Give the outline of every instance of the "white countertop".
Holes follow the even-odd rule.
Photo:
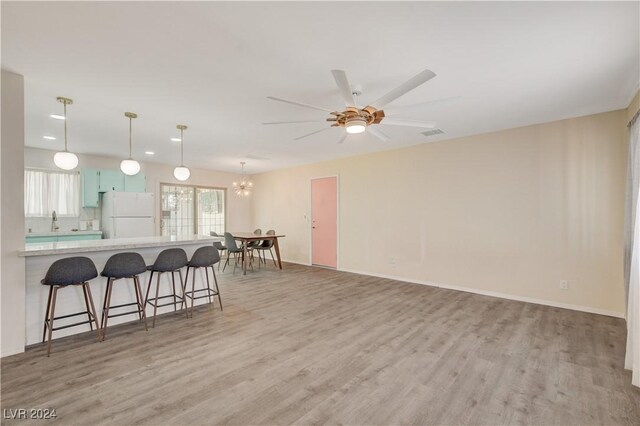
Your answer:
[[[167,247],[194,244],[210,244],[216,241],[223,241],[223,237],[217,237],[196,235],[178,237],[174,236],[164,236],[94,240],[76,241],[53,242],[47,243],[30,243],[25,245],[25,249],[18,252],[19,256],[27,257],[30,256],[40,256],[90,252],[120,250],[131,250],[139,248],[154,247]]]
[[[77,230],[79,231],[66,231],[44,232],[36,232],[26,233],[25,237],[39,237],[60,236],[86,235],[102,235],[102,231],[98,230],[89,230],[83,231]]]

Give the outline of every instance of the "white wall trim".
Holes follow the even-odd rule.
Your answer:
[[[517,301],[542,305],[607,316],[618,318],[625,318],[625,314],[621,312],[610,311],[598,308],[569,304],[558,302],[515,295],[504,293],[466,287],[445,284],[399,277],[387,275],[346,269],[340,269],[340,271],[400,281],[459,291]]]

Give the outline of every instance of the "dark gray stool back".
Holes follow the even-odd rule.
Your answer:
[[[51,351],[52,333],[57,330],[85,324],[88,324],[92,331],[94,323],[96,327],[97,340],[100,340],[100,326],[97,320],[96,312],[88,282],[98,276],[97,270],[92,260],[86,257],[79,256],[61,259],[56,261],[50,266],[41,282],[44,285],[49,286],[49,293],[43,328],[43,337],[42,342],[47,341],[47,356],[49,356]],[[63,288],[80,285],[82,287],[86,310],[85,311],[68,314],[56,317],[55,312],[58,291]],[[65,325],[57,328],[53,326],[56,320],[74,317],[86,314],[88,320]]]
[[[162,272],[172,272],[187,266],[188,260],[186,253],[183,249],[180,248],[164,249],[158,256],[156,260],[150,269],[153,271]]]
[[[205,246],[197,249],[189,262],[188,266],[197,267],[205,267],[212,266],[220,261],[220,257],[217,249],[212,246]]]
[[[113,254],[107,261],[101,273],[102,277],[108,277],[102,311],[102,341],[106,340],[107,328],[109,318],[126,315],[137,314],[140,320],[144,325],[145,331],[147,330],[146,315],[144,310],[145,306],[142,302],[142,295],[139,280],[139,276],[147,271],[146,263],[139,253],[131,252]],[[136,301],[117,305],[111,305],[111,301],[114,283],[114,281],[125,278],[133,280],[135,297]],[[111,310],[130,306],[135,306],[135,310],[111,314]]]
[[[69,258],[61,259],[54,262],[49,268],[44,278],[41,283],[45,285],[57,286],[61,286],[79,284],[95,278],[98,276],[97,270],[92,260],[86,257],[71,257]]]
[[[110,257],[105,265],[101,275],[105,277],[118,279],[123,278],[130,278],[143,273],[146,272],[147,268],[145,261],[139,253],[131,252],[127,252],[125,253],[119,253]]]

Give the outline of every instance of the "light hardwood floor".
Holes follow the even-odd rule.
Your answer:
[[[448,424],[640,424],[640,390],[630,385],[630,374],[623,369],[625,330],[624,320],[324,269],[287,264],[282,272],[271,267],[245,275],[224,273],[220,280],[224,310],[201,305],[188,320],[181,313],[159,316],[156,328],[146,332],[135,322],[111,328],[106,342],[95,343],[93,334],[86,333],[55,341],[50,359],[41,346],[2,360],[2,408],[56,408],[60,424]],[[30,422],[2,420],[6,424]]]

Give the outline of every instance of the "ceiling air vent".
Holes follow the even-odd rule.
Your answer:
[[[445,133],[444,132],[444,131],[438,128],[435,128],[421,133],[425,136],[431,136],[441,134]]]

